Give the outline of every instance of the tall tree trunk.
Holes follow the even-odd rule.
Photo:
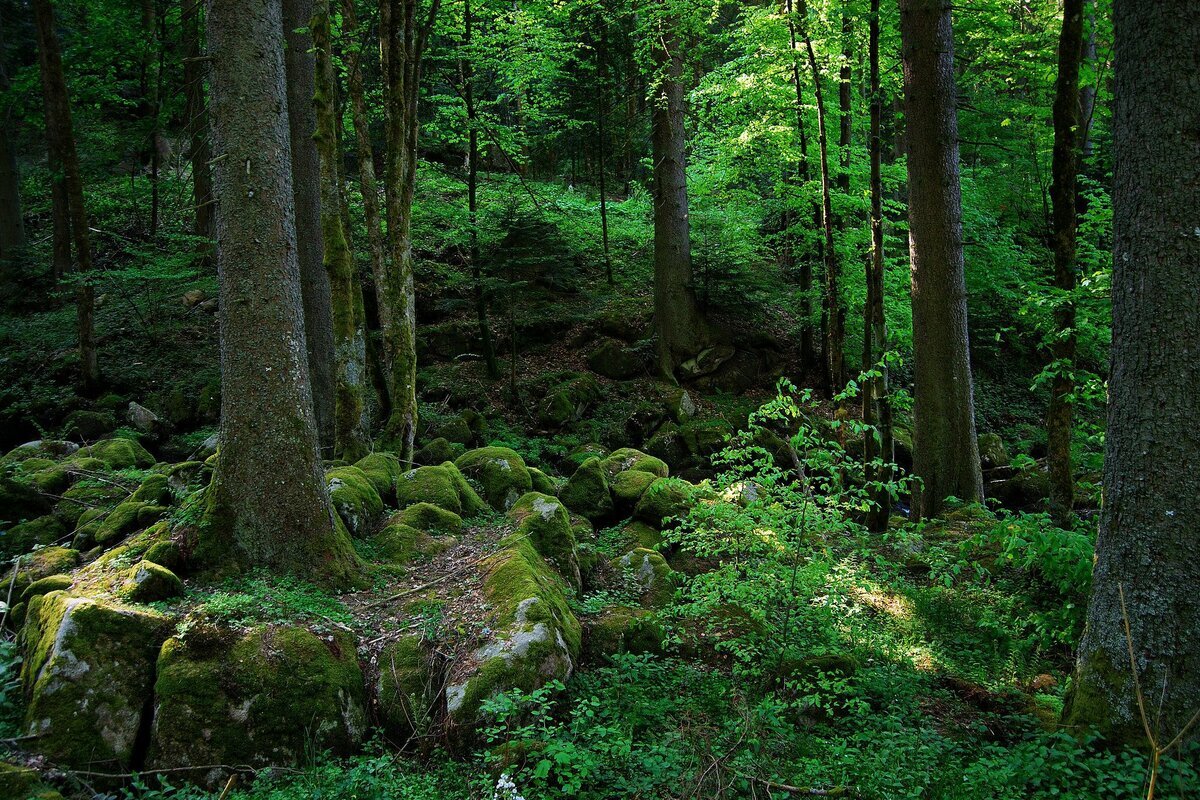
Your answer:
[[[795,98],[795,114],[800,147],[798,166],[799,178],[802,186],[807,184],[810,178],[808,154],[808,140],[805,121],[799,45],[792,0],[783,0],[785,14],[788,23],[791,57],[791,74]],[[813,271],[809,253],[802,253],[801,258],[800,288],[801,292],[801,328],[800,357],[802,369],[808,369],[816,363],[812,318],[812,307],[811,298]],[[814,227],[821,228],[821,207],[817,204],[813,210]],[[789,246],[796,247],[793,240]]]
[[[370,444],[365,411],[366,379],[366,337],[361,288],[357,280],[345,219],[340,170],[341,156],[336,98],[337,80],[332,51],[329,0],[315,0],[310,26],[315,56],[315,90],[313,101],[317,126],[315,138],[320,161],[320,196],[323,263],[330,283],[335,362],[334,458],[354,462],[368,453]]]
[[[478,237],[478,179],[479,159],[477,110],[474,99],[474,54],[471,50],[473,41],[473,17],[469,0],[464,0],[464,45],[468,52],[462,63],[463,93],[468,123],[468,222],[470,230],[469,254],[474,282],[474,296],[481,349],[488,376],[494,380],[501,376],[491,335],[491,329],[487,311],[487,297],[483,281],[482,261]]]
[[[863,421],[867,427],[864,445],[867,481],[886,483],[892,479],[891,470],[886,466],[894,461],[892,414],[888,381],[888,367],[882,360],[887,348],[886,323],[884,313],[884,238],[882,200],[881,151],[882,92],[880,85],[879,52],[879,0],[871,0],[869,28],[870,118],[869,156],[870,160],[871,234],[872,247],[866,275],[867,298],[864,311],[863,371],[879,369],[863,389],[862,402]],[[886,531],[891,507],[891,496],[885,488],[872,491],[873,506],[867,514],[867,528],[873,532]],[[879,469],[873,465],[878,458],[886,465]]]
[[[676,368],[703,348],[707,341],[706,325],[696,300],[693,283],[686,173],[686,137],[684,115],[683,50],[668,22],[655,36],[661,42],[654,49],[657,82],[652,103],[652,144],[654,167],[654,318],[658,341],[658,366],[662,377],[673,381]]]
[[[599,45],[596,51],[597,67],[596,108],[597,130],[598,179],[603,255],[607,282],[611,287],[614,283],[610,250],[607,206],[606,163],[607,138],[606,131],[606,119],[608,111],[607,94],[608,89],[606,71],[607,47],[606,21],[601,15],[596,22],[600,26]]]
[[[806,50],[813,80],[818,120],[818,142],[820,165],[822,204],[823,255],[825,275],[825,289],[823,299],[823,316],[825,320],[825,380],[827,396],[833,397],[845,383],[844,350],[844,315],[840,299],[840,267],[834,241],[834,222],[832,213],[831,182],[828,147],[827,120],[819,69],[808,28],[807,0],[798,0],[797,6],[798,28]]]
[[[55,25],[51,0],[34,0],[33,6],[36,23],[40,66],[44,98],[48,145],[51,167],[61,169],[63,185],[59,195],[60,215],[64,205],[70,234],[70,244],[60,243],[56,246],[56,259],[61,256],[60,248],[73,247],[78,276],[76,291],[77,329],[80,366],[80,388],[84,394],[93,394],[100,388],[101,380],[94,329],[94,288],[91,283],[91,248],[80,166],[75,145],[68,94]],[[54,230],[60,234],[64,223],[60,220]]]
[[[1200,113],[1195,55],[1200,52],[1200,21],[1190,0],[1118,0],[1114,4],[1115,71],[1113,221],[1113,319],[1108,420],[1104,465],[1104,495],[1086,628],[1079,648],[1074,687],[1064,715],[1071,726],[1097,726],[1112,742],[1149,746],[1138,705],[1143,702],[1156,745],[1165,747],[1200,709],[1200,508],[1200,474],[1195,465],[1200,439],[1196,426],[1195,385],[1200,379],[1200,308],[1196,278],[1200,270],[1200,237],[1196,230],[1196,209],[1200,207]]]
[[[1096,98],[1096,84],[1092,82],[1080,86],[1080,149],[1083,161],[1087,161],[1091,158],[1093,147],[1093,138],[1090,134],[1092,128]],[[1086,12],[1086,34],[1084,38],[1083,63],[1090,65],[1094,72],[1097,68],[1096,33],[1095,0],[1085,0]]]
[[[12,118],[12,106],[7,97],[10,85],[4,61],[3,20],[0,20],[0,104],[0,159],[0,262],[12,259],[25,247],[25,234],[20,193],[20,176],[16,160],[16,153],[10,142],[8,134]]]
[[[966,291],[964,273],[951,10],[950,0],[900,0],[907,136],[915,398],[914,473],[922,484],[915,497],[917,514],[932,517],[941,511],[945,498],[953,496],[965,501],[982,501],[982,479],[975,428],[968,339]]]
[[[211,240],[214,235],[214,210],[210,161],[212,156],[208,140],[208,125],[205,92],[205,69],[201,36],[204,0],[180,0],[185,46],[183,64],[183,76],[185,96],[185,127],[189,140],[189,158],[192,177],[192,200],[194,207],[193,235]]]
[[[287,105],[290,134],[298,261],[300,269],[308,359],[315,417],[322,454],[331,454],[334,446],[335,380],[335,362],[330,280],[323,263],[322,244],[319,159],[314,138],[316,123],[313,103],[315,66],[311,36],[307,31],[312,14],[313,0],[282,0],[286,42],[285,63],[287,74]]]
[[[1053,216],[1054,285],[1060,294],[1054,312],[1056,333],[1052,348],[1054,374],[1047,417],[1048,457],[1050,484],[1049,509],[1056,523],[1064,527],[1069,524],[1074,503],[1074,482],[1071,453],[1071,439],[1073,408],[1071,397],[1075,390],[1073,367],[1076,348],[1074,291],[1076,287],[1077,182],[1079,142],[1081,132],[1079,78],[1083,41],[1083,0],[1064,0],[1064,16],[1059,45],[1057,82],[1053,110],[1054,136],[1051,195]]]
[[[212,59],[211,112],[216,217],[222,383],[221,448],[194,554],[199,564],[217,570],[258,566],[340,585],[352,578],[357,562],[347,533],[332,511],[321,464],[310,387],[296,237],[283,47],[284,27],[279,0],[211,0],[207,21],[207,36]]]
[[[382,281],[376,285],[392,407],[385,431],[394,444],[403,462],[411,462],[418,415],[416,402],[415,295],[411,233],[411,211],[415,188],[416,152],[419,123],[417,114],[423,52],[439,6],[438,0],[433,0],[424,21],[419,17],[419,3],[415,0],[381,0],[380,13],[385,94],[387,155],[385,180],[387,223],[391,264]]]
[[[844,195],[850,192],[850,148],[852,136],[852,40],[853,30],[851,18],[847,12],[845,0],[843,0],[841,27],[842,40],[841,61],[839,69],[839,171],[837,181],[839,191]]]

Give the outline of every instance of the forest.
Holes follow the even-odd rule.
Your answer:
[[[1190,800],[1200,795],[1200,279],[1200,7],[1182,0],[0,0],[0,800],[492,800],[842,797],[864,800]]]

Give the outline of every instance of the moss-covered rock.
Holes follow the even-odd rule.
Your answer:
[[[554,480],[548,475],[541,470],[534,467],[527,467],[530,474],[532,485],[532,490],[540,493],[554,495],[558,493],[558,488]]]
[[[632,520],[621,528],[618,543],[618,552],[641,548],[658,551],[663,541],[661,532],[653,526],[639,520]]]
[[[645,609],[616,607],[585,621],[583,631],[583,659],[590,663],[604,663],[616,653],[662,653],[665,630],[652,611]]]
[[[147,527],[160,519],[167,510],[165,506],[131,500],[119,505],[100,520],[93,531],[86,525],[81,525],[76,537],[76,547],[86,547],[86,543],[80,534],[85,532],[91,535],[91,544],[102,547],[109,547],[129,534]]]
[[[413,459],[415,464],[421,466],[432,466],[441,464],[447,461],[452,461],[465,452],[465,446],[460,443],[453,443],[443,437],[437,437],[430,441],[414,453]]]
[[[34,458],[46,459],[56,461],[66,458],[76,453],[79,449],[79,445],[71,441],[46,439],[31,441],[13,448],[0,458],[0,467],[18,463]]]
[[[147,767],[161,769],[218,764],[260,766],[298,764],[310,753],[327,750],[344,755],[360,744],[366,729],[363,677],[355,656],[355,643],[348,634],[337,632],[320,637],[299,626],[259,627],[240,635],[170,638],[161,648],[154,687],[155,709]],[[196,777],[213,786],[227,775],[218,767]]]
[[[457,541],[453,536],[435,536],[411,526],[397,522],[386,525],[379,533],[372,537],[370,541],[377,556],[387,562],[397,564],[402,564],[419,557],[430,558],[445,550]]]
[[[80,457],[86,457],[95,458],[105,463],[110,469],[117,470],[132,468],[146,469],[154,465],[156,459],[137,442],[130,439],[120,438],[114,438],[100,441],[88,447],[81,448],[76,455]]]
[[[53,516],[47,515],[13,526],[6,530],[0,527],[0,558],[27,552],[37,546],[49,545],[66,537],[68,532],[63,524]]]
[[[74,581],[70,575],[59,574],[45,577],[31,583],[20,595],[21,600],[27,602],[34,597],[44,595],[54,591],[67,591]]]
[[[382,500],[386,503],[393,503],[396,499],[396,484],[400,477],[405,471],[397,456],[391,453],[381,452],[375,452],[367,455],[354,464],[371,482]]]
[[[433,438],[439,438],[455,444],[468,445],[474,440],[474,433],[468,420],[460,415],[434,421],[429,428],[429,436]]]
[[[521,456],[513,450],[503,447],[486,447],[468,451],[453,462],[466,478],[473,480],[482,488],[481,497],[495,510],[508,510],[523,495],[532,490],[532,479]]]
[[[590,405],[600,396],[601,391],[598,383],[592,375],[581,375],[562,382],[548,391],[546,396],[538,406],[538,419],[540,424],[549,428],[556,428],[582,418]]]
[[[456,514],[461,514],[463,507],[460,488],[451,472],[443,466],[424,466],[402,473],[397,482],[397,504],[401,509],[416,503],[429,503]]]
[[[168,505],[171,501],[171,492],[167,475],[161,474],[150,474],[139,486],[129,498],[133,501],[162,506]]]
[[[612,379],[625,380],[637,377],[647,372],[647,361],[644,354],[639,349],[627,346],[618,340],[609,339],[600,343],[587,357],[588,366],[593,372]]]
[[[129,569],[119,591],[122,597],[130,602],[147,603],[165,600],[179,596],[184,592],[181,580],[169,569],[151,561],[143,560]]]
[[[582,585],[576,548],[577,544],[571,525],[569,513],[563,503],[554,497],[530,491],[519,499],[508,512],[508,516],[517,525],[514,538],[527,538],[538,553],[554,566],[569,584],[577,589]]]
[[[615,478],[619,473],[630,470],[650,473],[656,476],[666,478],[669,474],[669,467],[663,460],[633,448],[621,448],[610,453],[603,461],[604,470],[610,479]]]
[[[177,571],[182,567],[184,562],[182,553],[178,544],[170,540],[161,540],[154,543],[147,549],[143,556],[144,560],[161,566],[172,571]]]
[[[581,626],[566,603],[566,587],[560,575],[548,565],[526,537],[511,536],[503,549],[483,563],[484,591],[494,622],[490,641],[477,649],[462,663],[455,666],[445,693],[447,711],[452,722],[469,735],[482,701],[495,694],[517,688],[530,692],[551,680],[568,680],[581,650]]]
[[[169,620],[164,615],[57,592],[31,598],[21,638],[24,656],[22,679],[27,703],[25,727],[39,751],[61,766],[92,769],[102,766],[125,772],[133,765],[137,738],[147,711],[157,653],[168,632]]]
[[[571,510],[591,520],[603,519],[613,511],[613,500],[610,492],[606,473],[599,458],[592,457],[579,466],[567,482],[560,493],[560,499]]]
[[[628,470],[618,473],[609,483],[609,487],[613,500],[614,506],[618,512],[625,513],[631,512],[651,484],[659,478],[654,473],[637,470]]]
[[[378,703],[379,721],[385,734],[398,746],[402,746],[415,737],[429,732],[433,724],[434,700],[437,688],[431,656],[420,635],[409,635],[387,644],[380,653],[378,664],[379,670],[375,693]]]
[[[384,504],[371,480],[358,467],[337,467],[328,471],[326,476],[332,504],[352,536],[361,537],[368,535],[383,511]]]
[[[696,495],[696,487],[682,480],[673,478],[660,478],[648,487],[635,507],[635,517],[640,520],[660,529],[666,525],[668,520],[686,514],[694,504]]]
[[[62,794],[43,783],[38,773],[33,769],[0,762],[0,797],[9,798],[13,800],[62,800]]]
[[[565,459],[567,465],[572,469],[592,457],[597,457],[603,460],[608,456],[609,450],[602,445],[594,442],[579,445],[572,449]]]
[[[63,493],[53,512],[68,529],[73,529],[80,524],[86,524],[97,520],[130,496],[128,490],[117,482],[103,482],[89,479],[77,482]]]
[[[56,546],[50,546],[21,557],[20,567],[14,576],[10,567],[0,577],[0,597],[7,597],[11,588],[14,597],[21,597],[24,591],[35,582],[44,578],[69,572],[79,564],[81,554],[77,550]]]
[[[73,412],[65,418],[62,428],[62,437],[69,439],[75,439],[85,441],[92,441],[112,433],[118,426],[118,421],[115,415],[110,411],[96,411],[81,409]]]
[[[648,608],[661,608],[669,603],[674,594],[673,572],[661,554],[653,550],[639,547],[613,561],[613,567],[621,573],[627,585],[639,592],[641,604]]]
[[[457,514],[430,503],[422,502],[406,507],[393,521],[426,532],[438,532],[450,534],[457,534],[461,532],[463,525],[461,517]]]
[[[984,469],[991,469],[1008,466],[1011,462],[1007,450],[1001,437],[995,433],[985,433],[978,436],[978,447],[981,460],[981,464]]]
[[[50,510],[51,502],[34,487],[15,480],[4,474],[0,474],[0,522],[14,524],[41,516]]]

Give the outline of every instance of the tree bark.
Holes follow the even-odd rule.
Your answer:
[[[654,319],[658,340],[658,368],[663,378],[673,381],[676,367],[702,350],[708,340],[706,325],[696,300],[693,283],[686,173],[686,135],[684,121],[683,51],[668,21],[656,36],[658,42],[654,51],[657,84],[652,102],[652,144],[654,168]]]
[[[1048,460],[1050,484],[1049,510],[1056,523],[1064,527],[1069,526],[1074,500],[1074,482],[1071,453],[1074,381],[1073,370],[1076,347],[1074,294],[1076,285],[1077,175],[1081,129],[1079,79],[1083,42],[1083,0],[1064,0],[1064,15],[1059,44],[1058,71],[1053,109],[1054,140],[1051,189],[1054,265],[1054,285],[1059,294],[1054,311],[1056,334],[1051,348],[1053,377],[1047,418]]]
[[[608,112],[606,67],[607,49],[606,20],[599,16],[596,23],[600,26],[599,45],[596,51],[597,69],[596,104],[598,171],[598,181],[603,255],[607,282],[611,287],[614,283],[610,251],[607,207],[606,162],[607,139],[606,132],[606,117]]]
[[[183,65],[183,75],[185,98],[185,128],[189,141],[189,158],[192,177],[192,200],[194,208],[193,235],[208,240],[214,237],[214,212],[210,161],[212,156],[208,140],[208,125],[205,92],[206,69],[203,63],[202,30],[203,0],[181,0],[181,17],[185,43]],[[204,245],[205,253],[211,249]]]
[[[341,179],[341,154],[336,97],[337,81],[332,52],[329,0],[314,0],[314,12],[309,27],[313,41],[315,58],[315,92],[313,98],[317,129],[314,137],[319,156],[321,225],[323,261],[330,287],[335,359],[334,457],[354,463],[368,453],[370,443],[365,399],[367,378],[365,317],[361,292],[350,247]]]
[[[882,198],[881,151],[882,92],[880,85],[879,54],[879,0],[871,0],[869,27],[870,117],[869,159],[870,163],[871,239],[872,245],[866,273],[867,298],[864,311],[863,371],[878,371],[863,388],[862,403],[863,422],[867,426],[864,445],[865,474],[869,482],[887,483],[893,477],[889,466],[894,460],[892,413],[888,382],[888,366],[882,359],[887,349],[886,323],[884,312],[884,240]],[[891,495],[884,487],[872,491],[873,507],[867,512],[867,525],[870,532],[886,531],[891,507]],[[875,467],[876,460],[881,460],[883,467]]]
[[[80,364],[80,389],[85,394],[94,394],[100,389],[101,380],[94,329],[94,288],[91,283],[91,247],[80,167],[73,134],[70,106],[51,0],[34,0],[33,6],[37,32],[40,68],[43,88],[48,146],[51,168],[61,170],[62,188],[56,193],[59,217],[54,228],[56,236],[55,252],[57,269],[61,266],[58,259],[66,252],[68,264],[73,247],[78,279],[76,291],[77,333]],[[69,230],[70,240],[58,241],[65,228]]]
[[[1111,742],[1149,746],[1138,707],[1139,686],[1156,746],[1165,747],[1200,709],[1200,509],[1194,499],[1200,495],[1195,387],[1200,378],[1200,305],[1196,277],[1200,272],[1200,239],[1195,212],[1200,206],[1200,75],[1195,68],[1200,46],[1200,21],[1190,0],[1163,0],[1153,3],[1119,0],[1114,5],[1115,65],[1113,224],[1113,329],[1104,479],[1104,495],[1086,628],[1079,647],[1074,688],[1064,713],[1072,726],[1096,726]],[[1197,736],[1193,726],[1185,740]]]
[[[321,218],[319,157],[313,137],[316,130],[315,112],[313,107],[315,63],[311,36],[307,30],[312,14],[313,0],[282,0],[286,46],[285,57],[288,120],[292,144],[291,152],[298,262],[300,269],[308,359],[315,417],[322,454],[331,454],[334,446],[335,380],[335,362],[330,280],[323,263]]]
[[[215,162],[217,257],[220,280],[219,314],[222,376],[221,448],[194,554],[200,564],[216,570],[237,567],[264,567],[338,585],[351,579],[357,563],[347,533],[332,511],[321,464],[310,387],[297,248],[283,49],[284,26],[279,0],[211,0],[207,22],[208,43],[213,57],[210,115]]]
[[[12,118],[11,104],[5,104],[0,115],[0,262],[11,260],[25,247],[25,234],[20,189],[20,176],[16,160],[16,153],[10,142],[8,134]],[[0,19],[0,97],[6,96],[10,85],[4,61],[3,23]]]
[[[965,501],[982,501],[982,479],[975,428],[969,352],[964,270],[951,7],[949,0],[901,0],[900,11],[907,132],[912,310],[914,349],[914,472],[922,485],[915,493],[915,510],[924,517],[940,513],[945,499],[952,496]]]
[[[793,12],[792,0],[783,0],[788,25],[791,55],[791,74],[795,98],[796,125],[799,138],[800,149],[798,169],[801,186],[808,184],[810,176],[808,156],[808,140],[804,115],[804,106],[798,37]],[[812,305],[811,298],[813,271],[808,252],[800,255],[801,325],[800,360],[803,369],[808,369],[816,363],[812,318]],[[814,227],[821,228],[821,208],[818,204],[813,210]],[[789,240],[789,246],[795,250],[794,240]]]
[[[851,18],[847,12],[845,0],[843,1],[841,27],[842,40],[841,63],[839,69],[839,172],[837,182],[839,190],[844,194],[848,194],[850,189],[850,148],[852,136],[852,72],[851,61],[853,54],[851,47],[853,30]]]

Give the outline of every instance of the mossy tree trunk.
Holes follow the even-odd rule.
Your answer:
[[[1059,42],[1058,71],[1053,109],[1054,139],[1051,194],[1053,230],[1054,285],[1059,294],[1054,311],[1056,334],[1051,348],[1053,377],[1047,419],[1048,457],[1050,484],[1049,510],[1058,525],[1069,526],[1074,502],[1074,481],[1071,453],[1074,381],[1073,369],[1076,347],[1074,295],[1076,284],[1077,177],[1081,129],[1079,79],[1083,45],[1083,0],[1065,0],[1063,23]]]
[[[702,350],[708,340],[707,327],[694,294],[686,172],[686,136],[684,115],[683,48],[673,29],[673,20],[666,18],[655,35],[659,42],[654,48],[656,83],[651,103],[654,188],[654,317],[658,341],[658,367],[663,377],[673,381],[676,367]]]
[[[94,394],[100,389],[101,379],[94,328],[94,288],[91,282],[91,246],[80,167],[74,139],[70,106],[51,0],[34,0],[33,7],[36,26],[45,111],[48,147],[52,172],[61,172],[61,188],[56,195],[58,220],[55,226],[55,262],[58,275],[64,253],[68,264],[72,248],[77,272],[76,301],[80,388],[84,394]]]
[[[283,20],[279,0],[212,0],[206,25],[212,61],[211,119],[216,205],[217,260],[220,279],[219,319],[222,381],[221,448],[194,554],[199,565],[219,571],[231,567],[264,567],[332,583],[344,583],[353,576],[356,561],[347,533],[334,516],[325,485],[312,406],[297,250],[283,51]]]
[[[982,478],[974,420],[972,378],[970,370],[962,232],[951,6],[949,0],[901,0],[900,11],[907,133],[911,275],[915,391],[914,472],[921,484],[914,497],[914,508],[921,516],[936,516],[949,496],[966,501],[982,501]]]
[[[357,279],[346,226],[340,173],[341,151],[339,139],[336,97],[337,83],[332,51],[329,0],[315,0],[313,15],[309,26],[314,46],[316,76],[313,100],[317,127],[315,136],[320,162],[320,195],[323,262],[330,284],[335,363],[334,457],[353,462],[366,455],[370,448],[365,399],[367,378],[365,324],[361,288]]]
[[[411,233],[411,213],[414,194],[417,156],[419,88],[423,55],[440,3],[433,0],[424,15],[417,0],[380,0],[380,28],[385,100],[387,154],[385,176],[387,230],[391,263],[376,287],[392,411],[384,429],[403,462],[411,463],[418,415],[416,398],[415,295]]]
[[[287,107],[292,149],[292,171],[297,239],[297,255],[300,269],[307,351],[316,424],[322,453],[330,456],[334,445],[334,382],[335,363],[330,280],[323,262],[319,157],[315,143],[316,121],[313,103],[315,67],[312,39],[308,27],[312,14],[313,0],[282,0],[286,41],[285,62],[287,77]]]
[[[1162,0],[1153,3],[1119,0],[1114,5],[1115,48],[1113,229],[1113,332],[1104,477],[1104,496],[1086,629],[1080,643],[1073,694],[1066,709],[1066,722],[1079,727],[1095,725],[1114,742],[1148,745],[1138,707],[1138,685],[1158,746],[1166,746],[1200,709],[1200,508],[1200,471],[1195,468],[1200,439],[1196,421],[1196,387],[1200,379],[1200,309],[1196,280],[1200,267],[1200,239],[1195,210],[1200,207],[1200,75],[1194,67],[1200,49],[1200,18],[1189,0]]]

